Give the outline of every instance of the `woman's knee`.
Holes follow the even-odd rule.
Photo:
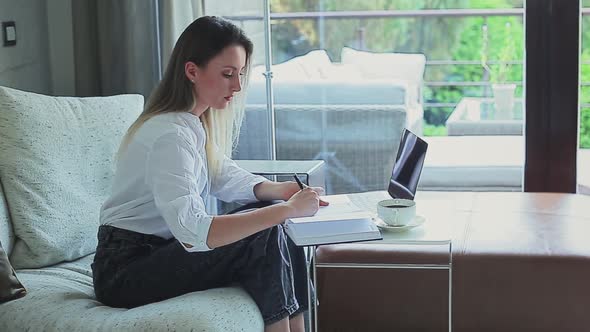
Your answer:
[[[250,257],[256,259],[266,257],[264,258],[269,258],[281,253],[288,253],[288,247],[287,240],[281,225],[276,225],[252,235],[248,246],[250,253]]]

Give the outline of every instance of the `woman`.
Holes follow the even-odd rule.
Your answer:
[[[181,35],[175,46],[163,79],[150,97],[142,114],[129,129],[120,147],[112,193],[101,209],[101,224],[98,235],[99,241],[92,269],[96,297],[109,306],[130,308],[191,292],[238,283],[251,295],[262,313],[267,331],[303,331],[303,312],[308,309],[305,261],[302,249],[297,247],[284,235],[281,224],[286,218],[313,215],[323,203],[319,198],[322,188],[301,188],[294,182],[273,182],[246,172],[224,155],[230,153],[243,113],[242,81],[248,71],[253,46],[242,30],[229,22],[217,17],[202,17],[193,22]],[[205,203],[211,195],[226,201],[247,202],[251,201],[284,200],[284,202],[240,214],[212,216],[205,211]]]

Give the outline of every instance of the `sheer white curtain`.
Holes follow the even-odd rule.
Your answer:
[[[203,4],[202,0],[168,0],[160,2],[160,30],[162,70],[164,70],[177,39],[187,26],[200,16],[203,16]]]

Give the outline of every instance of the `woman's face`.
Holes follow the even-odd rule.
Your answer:
[[[244,48],[239,45],[232,45],[227,47],[219,54],[211,59],[207,65],[203,68],[196,66],[195,70],[194,85],[197,98],[197,107],[204,110],[208,107],[219,109],[224,109],[232,99],[235,93],[241,90],[241,80],[246,63],[246,53]]]

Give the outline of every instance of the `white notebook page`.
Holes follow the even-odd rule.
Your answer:
[[[321,199],[329,202],[329,206],[321,206],[315,215],[308,217],[291,218],[290,221],[294,223],[316,222],[321,221],[343,220],[362,219],[372,218],[373,214],[360,208],[351,202],[349,198],[345,195],[335,195],[333,196],[322,196]]]

